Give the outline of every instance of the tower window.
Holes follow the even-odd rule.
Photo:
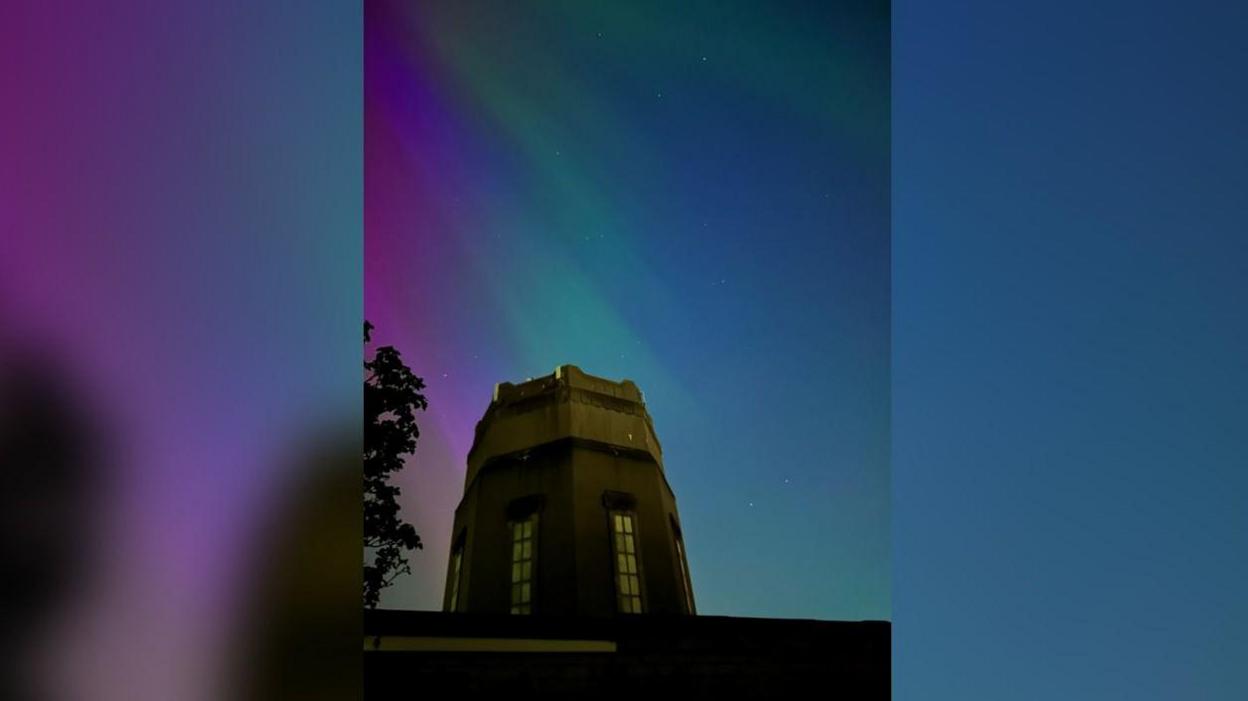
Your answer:
[[[669,520],[674,538],[674,542],[683,589],[687,613],[691,614],[695,613],[691,580],[683,540],[682,530],[674,514],[669,514]]]
[[[462,542],[456,546],[452,556],[449,606],[448,610],[453,612],[457,611],[459,598],[463,555],[463,544]]]
[[[511,582],[510,613],[515,614],[532,614],[533,599],[534,567],[536,548],[536,531],[537,513],[532,513],[525,518],[511,522],[512,543],[511,554]]]
[[[638,563],[634,515],[630,512],[612,510],[610,514],[615,566],[615,576],[618,610],[622,613],[642,613],[642,599]]]
[[[675,539],[676,550],[682,575],[683,584],[687,613],[694,614],[694,608],[691,581],[685,554],[680,534],[677,532]]]

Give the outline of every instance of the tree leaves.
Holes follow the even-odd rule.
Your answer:
[[[407,367],[393,346],[376,348],[372,360],[365,360],[363,469],[364,487],[364,547],[372,550],[372,562],[364,564],[364,605],[369,608],[376,607],[382,590],[394,583],[399,575],[411,573],[405,552],[423,547],[413,526],[402,521],[397,500],[401,490],[388,482],[390,477],[405,466],[404,457],[414,453],[419,435],[414,412],[427,409],[427,401],[422,392],[425,383]],[[369,344],[374,326],[366,321],[364,325],[364,341]]]

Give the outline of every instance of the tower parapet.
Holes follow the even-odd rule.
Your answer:
[[[492,401],[476,427],[473,445],[469,452],[466,486],[472,482],[482,465],[494,458],[565,439],[574,438],[606,448],[643,452],[662,469],[662,450],[640,390],[631,380],[614,381],[588,374],[576,366],[567,364],[557,367],[552,374],[516,384],[505,382],[496,384]]]

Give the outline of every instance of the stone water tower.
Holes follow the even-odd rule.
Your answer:
[[[665,477],[660,445],[638,387],[629,380],[617,382],[590,375],[571,365],[563,365],[547,376],[517,384],[501,383],[477,428],[468,458],[464,494],[455,514],[443,607],[445,611],[595,617],[623,614],[694,614],[696,610],[675,497]]]

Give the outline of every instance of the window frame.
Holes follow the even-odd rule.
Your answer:
[[[466,576],[466,562],[468,558],[468,528],[461,528],[458,535],[451,542],[451,566],[447,583],[446,600],[447,611],[458,611],[464,599],[464,576]],[[458,555],[458,564],[456,560]]]
[[[452,548],[452,560],[450,590],[448,594],[448,612],[458,612],[462,591],[463,566],[466,538],[462,533]]]
[[[645,580],[641,561],[639,523],[635,509],[628,505],[616,504],[607,507],[607,528],[610,542],[612,578],[616,612],[622,614],[638,614],[647,612],[646,600]],[[632,540],[632,550],[621,552],[620,547],[630,536]],[[631,571],[623,571],[628,569],[628,560],[623,570],[621,570],[621,556],[626,558],[632,556]],[[622,577],[630,577],[628,589],[635,587],[635,591],[624,591],[625,587],[621,587]],[[621,518],[621,527],[618,531],[615,525],[617,516]],[[626,599],[631,602],[635,602],[635,611],[631,603],[627,608],[624,604]]]
[[[507,521],[509,563],[508,610],[511,615],[532,615],[536,607],[537,579],[537,562],[540,518],[538,511],[534,510],[522,516],[514,516]],[[517,592],[522,593],[527,585],[528,597],[518,596]],[[527,533],[523,529],[529,525]],[[524,576],[527,564],[527,577]],[[527,553],[524,551],[527,543]]]
[[[676,556],[681,575],[681,582],[688,614],[696,614],[696,609],[693,596],[691,577],[688,566],[686,549],[683,540],[683,534],[674,514],[669,514],[669,519],[671,523]]]

